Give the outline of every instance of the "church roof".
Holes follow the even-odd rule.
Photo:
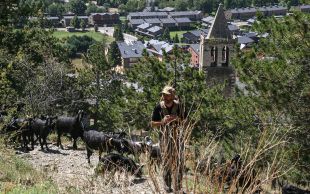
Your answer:
[[[212,24],[208,34],[207,37],[207,39],[232,39],[232,36],[230,31],[229,31],[223,8],[223,4],[220,4],[215,17],[214,20],[213,24]]]

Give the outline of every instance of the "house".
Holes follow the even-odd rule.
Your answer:
[[[134,41],[132,42],[127,42],[129,43],[123,42],[117,42],[118,47],[120,51],[122,63],[122,67],[124,68],[128,68],[132,66],[133,64],[137,63],[142,56],[143,51],[145,48],[144,44],[140,41]]]
[[[159,12],[171,12],[175,11],[175,8],[171,7],[166,7],[162,9],[158,9]]]
[[[130,19],[129,26],[134,29],[138,27],[137,26],[141,25],[141,24],[145,23],[145,20],[141,19],[132,19],[131,21]]]
[[[250,47],[254,42],[254,40],[246,36],[241,36],[237,38],[238,44],[240,44],[240,49],[243,50],[249,48],[250,48]]]
[[[161,27],[165,29],[166,28],[175,28],[177,26],[176,21],[172,18],[162,18],[164,19],[160,19],[161,23]]]
[[[137,27],[135,31],[139,33],[147,33],[147,29],[151,27],[152,27],[152,25],[148,23],[144,23],[138,26]]]
[[[169,12],[169,17],[172,18],[187,18],[193,21],[200,21],[202,19],[203,15],[201,11],[179,11],[175,12]]]
[[[174,18],[175,22],[176,20],[177,26],[181,29],[185,29],[190,27],[190,24],[193,22],[188,18]]]
[[[91,13],[91,15],[89,17],[89,24],[93,26],[95,25],[100,26],[112,26],[116,24],[120,23],[119,14],[117,13]]]
[[[266,16],[285,16],[287,12],[287,8],[282,6],[276,5],[272,6],[266,6],[258,8],[258,11],[263,13],[265,17]]]
[[[162,41],[151,39],[151,40],[146,42],[145,45],[149,53],[150,53],[154,56],[157,57],[159,61],[163,61],[163,49],[167,54],[171,54],[173,49],[173,45],[168,43],[164,41]]]
[[[228,27],[229,30],[231,31],[232,35],[239,35],[240,33],[240,29],[237,25],[231,24],[229,24]]]
[[[194,67],[198,68],[199,66],[199,54],[200,50],[199,52],[200,47],[199,44],[191,44],[189,48],[188,49],[189,54],[190,52],[191,57],[190,64]]]
[[[186,43],[191,44],[199,43],[200,41],[200,36],[203,34],[208,34],[208,29],[202,29],[200,30],[195,30],[189,31],[183,34],[182,42]]]
[[[131,21],[133,19],[145,19],[158,18],[158,19],[162,18],[166,18],[168,17],[168,13],[164,12],[130,12],[127,16],[127,20]]]
[[[62,18],[61,22],[64,27],[66,27],[70,26],[71,20],[76,16],[63,16],[63,20]],[[80,21],[83,20],[87,26],[89,24],[88,20],[88,16],[77,16],[77,17]]]
[[[60,18],[58,17],[46,17],[45,19],[47,20],[48,24],[54,26],[55,27],[59,27],[61,23],[60,22]]]
[[[272,6],[254,7],[243,8],[239,8],[227,10],[225,13],[226,18],[229,19],[233,20],[235,19],[246,20],[255,16],[257,12],[261,12],[264,16],[273,16],[273,15],[277,16],[282,15],[286,15],[287,11],[287,8],[282,6],[276,5]]]
[[[303,4],[305,5],[301,5],[293,7],[293,10],[302,11],[300,12],[310,13],[310,5],[307,5]]]
[[[152,38],[162,35],[163,31],[163,28],[159,27],[161,26],[156,26],[148,23],[144,23],[138,26],[137,27],[135,31],[136,32],[139,34],[148,36]]]
[[[158,26],[153,26],[147,29],[148,35],[149,36],[153,38],[156,37],[161,36],[163,33],[163,28],[162,28]]]
[[[234,19],[238,19],[243,20],[251,18],[255,16],[256,16],[257,9],[253,7],[250,7],[246,8],[237,8],[229,10],[228,9],[225,13],[226,18],[229,19],[233,20]]]
[[[152,25],[155,25],[160,26],[161,22],[160,19],[156,18],[147,19],[149,18],[145,19],[144,19],[146,23],[148,23]]]
[[[209,27],[211,26],[214,20],[214,17],[210,16],[206,17],[201,20],[202,22],[202,26]]]

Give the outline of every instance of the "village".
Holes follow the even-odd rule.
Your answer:
[[[163,193],[224,193],[309,194],[310,186],[309,175],[309,114],[310,106],[309,25],[310,3],[304,0],[257,1],[173,0],[14,0],[0,3],[0,116],[0,193]]]

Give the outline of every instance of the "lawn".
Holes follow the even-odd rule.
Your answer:
[[[59,31],[55,31],[53,34],[54,37],[61,39],[69,37],[74,35],[78,36],[82,36],[84,35],[89,36],[93,38],[97,41],[102,41],[104,37],[106,38],[108,43],[112,42],[115,39],[112,37],[104,35],[99,32],[91,31],[79,32],[75,32]]]
[[[184,33],[188,31],[170,31],[170,38],[173,39],[176,35],[177,33],[178,35],[179,40],[181,38],[182,38]]]

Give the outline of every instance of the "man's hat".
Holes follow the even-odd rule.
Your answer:
[[[173,87],[169,86],[165,86],[162,91],[161,94],[175,95],[175,89]]]

